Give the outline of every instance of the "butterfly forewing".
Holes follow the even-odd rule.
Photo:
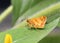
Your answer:
[[[42,16],[38,18],[36,18],[28,19],[27,22],[30,27],[39,28],[44,28],[45,24],[47,20],[47,17],[46,16]]]

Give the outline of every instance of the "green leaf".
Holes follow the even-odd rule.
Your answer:
[[[60,22],[59,22],[57,27],[59,27],[60,29]]]
[[[59,18],[59,22],[57,26],[58,27],[60,28],[60,20]]]
[[[55,3],[58,3],[59,0],[52,1],[52,0],[42,1],[31,8],[31,9],[28,10],[21,17],[19,17],[19,19],[17,20],[16,25],[19,24],[20,22],[33,15],[33,14],[35,14],[36,12],[39,12],[46,9],[47,9],[47,11],[49,11],[49,13],[48,12],[46,12],[46,14],[45,15],[49,15],[51,17],[52,15],[54,16],[54,15],[57,15],[58,18],[58,15],[57,14],[59,14],[60,13],[59,10],[60,8],[57,8],[57,6],[53,7]],[[49,7],[50,8],[52,6],[51,11],[48,10],[47,8]],[[56,18],[55,16],[54,18]],[[54,9],[52,10],[52,9]],[[43,13],[45,13],[43,12]],[[41,14],[41,15],[43,15]],[[55,7],[56,7],[56,8]],[[60,15],[59,15],[60,16]]]
[[[51,4],[48,2],[49,5],[46,6],[45,7],[43,6],[43,9],[41,10],[42,7],[41,8],[39,8],[40,4],[37,4],[36,7],[35,6],[31,8],[29,10],[27,10],[27,12],[23,13],[23,17],[27,17],[28,16],[27,14],[29,14],[29,17],[30,17],[30,15],[33,15],[33,16],[31,16],[31,18],[34,18],[34,17],[39,17],[44,15],[48,17],[48,19],[47,22],[49,22],[46,25],[44,29],[41,30],[38,30],[38,29],[37,30],[28,30],[31,29],[27,25],[26,21],[24,21],[20,23],[11,30],[5,32],[0,34],[1,35],[0,38],[1,38],[1,41],[0,42],[3,43],[3,41],[6,33],[10,33],[13,36],[13,42],[15,42],[15,43],[37,43],[40,40],[43,39],[49,32],[51,32],[57,25],[59,21],[59,18],[58,17],[60,17],[60,16],[58,16],[60,12],[59,12],[60,11],[60,3],[53,4],[53,6],[50,7],[49,5]],[[23,7],[24,9],[22,11],[24,11],[25,10],[25,7]],[[37,9],[34,9],[34,8],[37,8]],[[39,6],[37,6],[37,5],[39,5]],[[49,6],[48,8],[47,6]],[[58,19],[56,19],[57,17]],[[44,3],[43,4],[44,5]],[[45,8],[46,7],[46,9]],[[31,9],[33,9],[31,10]],[[20,12],[19,13],[20,14]],[[24,16],[24,15],[26,15]],[[52,19],[52,18],[54,18]],[[46,2],[47,2],[47,1]],[[53,2],[52,2],[53,3]],[[54,3],[55,3],[55,2]],[[31,11],[31,12],[30,12]],[[34,14],[34,15],[33,15]],[[36,14],[36,15],[35,14]],[[54,15],[55,14],[55,15]],[[56,18],[55,18],[56,17]],[[54,20],[54,21],[53,21]]]
[[[7,31],[5,32],[0,33],[0,43],[4,43],[4,38],[7,33],[11,34],[13,39],[13,43],[36,43],[40,40],[42,39],[49,33],[56,27],[59,21],[59,17],[58,19],[56,19],[51,22],[47,24],[46,25],[44,29],[40,30],[41,29],[33,30],[35,29],[31,30],[30,29],[26,24],[27,24],[26,21],[22,22],[19,27],[20,28],[15,28]]]
[[[58,36],[52,36],[48,37],[48,36],[41,40],[39,43],[60,43],[60,35]]]
[[[13,9],[13,13],[12,17],[13,15],[12,20],[12,24],[14,24],[18,18],[19,17],[22,15],[24,14],[22,13],[24,13],[29,9],[42,0],[12,0]]]
[[[20,10],[21,8],[22,0],[20,0],[16,1],[18,0],[12,0],[13,7],[13,11],[12,20],[12,24],[14,24],[16,20],[17,18],[18,20]]]

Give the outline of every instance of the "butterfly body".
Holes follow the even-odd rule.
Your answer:
[[[30,27],[39,28],[44,28],[45,24],[47,20],[47,17],[46,16],[42,16],[37,18],[28,19],[27,22]]]

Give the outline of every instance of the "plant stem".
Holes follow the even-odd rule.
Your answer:
[[[1,12],[0,18],[0,22],[1,22],[12,12],[13,6],[9,6],[2,14]]]

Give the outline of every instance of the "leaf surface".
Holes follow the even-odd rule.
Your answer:
[[[58,19],[56,19],[51,22],[47,24],[46,24],[45,28],[41,30],[42,29],[38,29],[34,30],[35,29],[31,30],[30,31],[31,27],[30,29],[26,24],[26,21],[25,21],[21,24],[19,28],[12,29],[5,32],[0,33],[0,43],[4,43],[4,38],[7,33],[11,34],[13,39],[13,43],[36,43],[43,38],[54,29],[57,25],[59,21],[59,17]]]
[[[47,16],[50,16],[50,17],[56,15],[58,16],[59,13],[60,13],[60,11],[59,11],[60,8],[57,8],[57,6],[56,7],[52,7],[51,9],[48,10],[47,8],[53,6],[60,1],[59,0],[52,1],[52,0],[42,1],[31,8],[29,9],[25,13],[24,12],[22,16],[19,17],[19,19],[17,20],[16,25],[18,24],[24,20],[31,16],[34,15],[36,12],[39,12],[43,10],[45,10],[45,7],[47,9],[47,12],[46,13],[44,11],[43,14],[40,14],[40,15],[44,15],[44,13],[45,13],[45,16],[47,15]],[[48,11],[50,12],[48,13]],[[60,7],[60,6],[59,6]],[[49,10],[50,10],[50,11]],[[60,15],[59,16],[60,16]],[[55,18],[55,17],[54,18]]]

